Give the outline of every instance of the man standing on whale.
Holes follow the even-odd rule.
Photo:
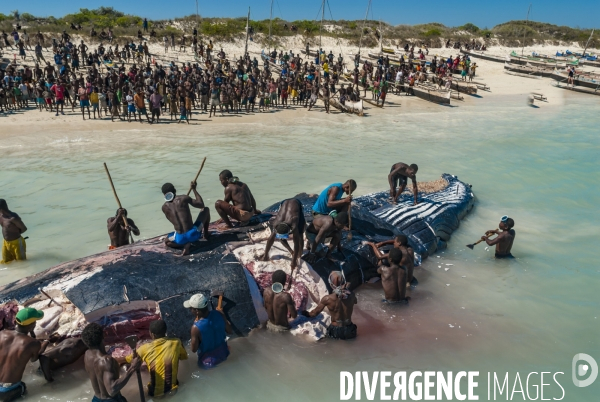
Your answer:
[[[419,167],[415,164],[408,165],[404,163],[400,162],[393,165],[388,176],[388,181],[390,185],[390,193],[391,201],[395,204],[407,185],[408,177],[412,180],[414,199],[414,205],[418,205],[418,191],[416,175]],[[396,192],[398,186],[401,188]]]
[[[162,191],[165,197],[165,202],[163,205],[162,210],[169,221],[173,224],[175,231],[167,235],[165,242],[166,246],[169,247],[183,250],[182,256],[188,255],[190,251],[191,243],[199,240],[204,233],[205,240],[209,240],[209,236],[208,228],[210,221],[210,213],[209,208],[205,206],[202,198],[196,189],[197,184],[195,181],[190,184],[195,197],[194,199],[187,195],[176,195],[176,190],[172,183],[165,183],[162,187]],[[192,217],[189,206],[190,205],[201,210],[195,221],[192,221]]]

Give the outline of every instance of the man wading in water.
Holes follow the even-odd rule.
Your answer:
[[[256,202],[248,186],[237,178],[233,176],[229,170],[224,170],[219,174],[219,179],[224,188],[225,200],[218,200],[215,205],[217,212],[223,220],[227,227],[232,228],[233,226],[229,218],[233,218],[239,221],[242,226],[246,225],[253,216],[262,213],[256,207]]]
[[[383,261],[388,258],[389,254],[383,254],[379,249],[388,245],[393,245],[393,249],[399,250],[402,254],[402,258],[399,264],[402,267],[406,269],[407,275],[407,281],[414,287],[419,284],[414,275],[414,250],[408,243],[408,238],[404,235],[398,235],[393,240],[389,240],[378,243],[367,242],[366,244],[372,247],[375,256],[379,261]]]
[[[165,202],[163,205],[162,210],[169,221],[173,224],[175,231],[166,236],[165,243],[168,248],[169,247],[183,250],[182,256],[188,255],[191,247],[191,243],[199,240],[203,234],[207,241],[209,237],[208,227],[210,222],[210,213],[209,208],[205,207],[202,197],[196,190],[197,182],[191,182],[191,188],[194,193],[196,199],[193,199],[187,195],[180,195],[176,196],[176,190],[172,183],[165,183],[162,187],[162,191],[165,197]],[[189,206],[202,209],[195,221],[192,221],[192,217]]]
[[[22,235],[27,229],[18,214],[15,213],[9,210],[6,202],[4,199],[0,199],[0,225],[2,226],[3,242],[0,264],[6,264],[14,260],[26,260],[26,243]]]
[[[140,232],[133,220],[127,217],[127,210],[120,207],[114,217],[108,218],[107,223],[108,233],[112,244],[109,246],[109,250],[112,250],[122,246],[130,244],[129,234],[132,232],[135,236],[139,236]],[[124,227],[123,217],[127,220],[127,227]]]
[[[33,362],[37,361],[48,345],[51,341],[47,340],[40,342],[28,334],[33,334],[36,325],[36,321],[43,318],[44,312],[31,308],[26,308],[19,311],[16,316],[16,328],[14,331],[6,330],[0,331],[0,401],[5,402],[9,402],[17,399],[26,393],[26,385],[21,380],[24,372],[30,361]]]
[[[264,254],[260,259],[263,261],[269,261],[269,252],[275,240],[280,240],[284,247],[289,251],[292,256],[291,266],[292,274],[303,251],[304,233],[306,223],[303,211],[302,203],[297,199],[289,199],[282,202],[277,215],[272,226],[274,230],[267,241]],[[294,250],[291,249],[288,243],[290,233],[293,236]]]
[[[131,377],[141,366],[142,360],[136,356],[132,361],[131,365],[127,370],[124,376],[120,378],[120,370],[118,362],[110,355],[106,353],[103,338],[103,329],[98,323],[91,323],[86,326],[83,331],[81,336],[84,343],[90,349],[85,352],[84,362],[85,364],[85,369],[89,376],[94,392],[94,396],[91,402],[127,402],[120,392],[125,386]]]
[[[327,307],[331,317],[332,322],[327,329],[327,336],[331,338],[345,340],[355,338],[357,334],[357,327],[352,322],[351,318],[353,313],[353,309],[357,302],[355,294],[349,289],[350,285],[346,281],[342,271],[332,271],[329,277],[329,283],[332,289],[332,293],[322,298],[318,306],[310,312],[304,310],[303,315],[310,318],[317,316]]]
[[[191,331],[191,351],[198,354],[198,366],[205,369],[212,368],[226,360],[230,353],[228,347],[226,340],[226,335],[232,333],[232,329],[222,310],[208,310],[208,299],[202,294],[195,294],[188,300],[183,303],[183,306],[191,311],[195,318]]]
[[[495,258],[514,258],[511,253],[511,251],[514,240],[516,234],[513,228],[515,221],[507,216],[503,216],[499,225],[499,229],[491,230],[486,232],[486,236],[482,236],[481,239],[485,241],[488,246],[496,245],[495,254]],[[491,240],[488,237],[493,234],[497,234],[497,237]]]
[[[267,329],[274,332],[286,332],[290,328],[288,319],[288,315],[294,320],[297,316],[297,311],[293,300],[290,294],[283,290],[287,279],[286,273],[281,270],[276,270],[272,275],[272,286],[264,290],[263,294],[264,302],[264,306],[268,314]]]
[[[401,194],[404,190],[407,184],[407,180],[409,177],[412,181],[414,197],[414,205],[418,205],[418,191],[416,175],[418,168],[417,164],[412,164],[409,166],[404,163],[400,162],[393,165],[388,176],[388,181],[390,185],[390,195],[392,203],[396,203]],[[400,186],[400,188],[396,193],[396,187]]]

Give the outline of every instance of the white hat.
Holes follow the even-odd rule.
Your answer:
[[[187,308],[203,309],[203,308],[207,307],[208,303],[208,299],[202,294],[194,294],[191,298],[183,303],[184,307]]]

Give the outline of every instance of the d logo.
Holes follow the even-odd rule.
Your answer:
[[[572,379],[575,386],[580,387],[586,387],[592,384],[596,379],[598,375],[598,366],[596,361],[591,356],[584,353],[580,353],[575,355],[572,362]],[[578,377],[582,377],[589,373],[589,377],[584,380],[579,380]]]

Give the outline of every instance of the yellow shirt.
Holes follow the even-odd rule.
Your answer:
[[[177,388],[178,384],[177,377],[179,360],[186,360],[189,356],[178,338],[164,338],[156,339],[149,343],[144,344],[137,349],[137,353],[147,366],[150,373],[150,377],[151,381],[148,385],[148,391],[150,396],[160,396]],[[125,358],[128,363],[132,362],[133,355],[130,355]]]
[[[90,101],[92,104],[96,104],[99,103],[98,93],[96,93],[92,92],[89,97]]]

